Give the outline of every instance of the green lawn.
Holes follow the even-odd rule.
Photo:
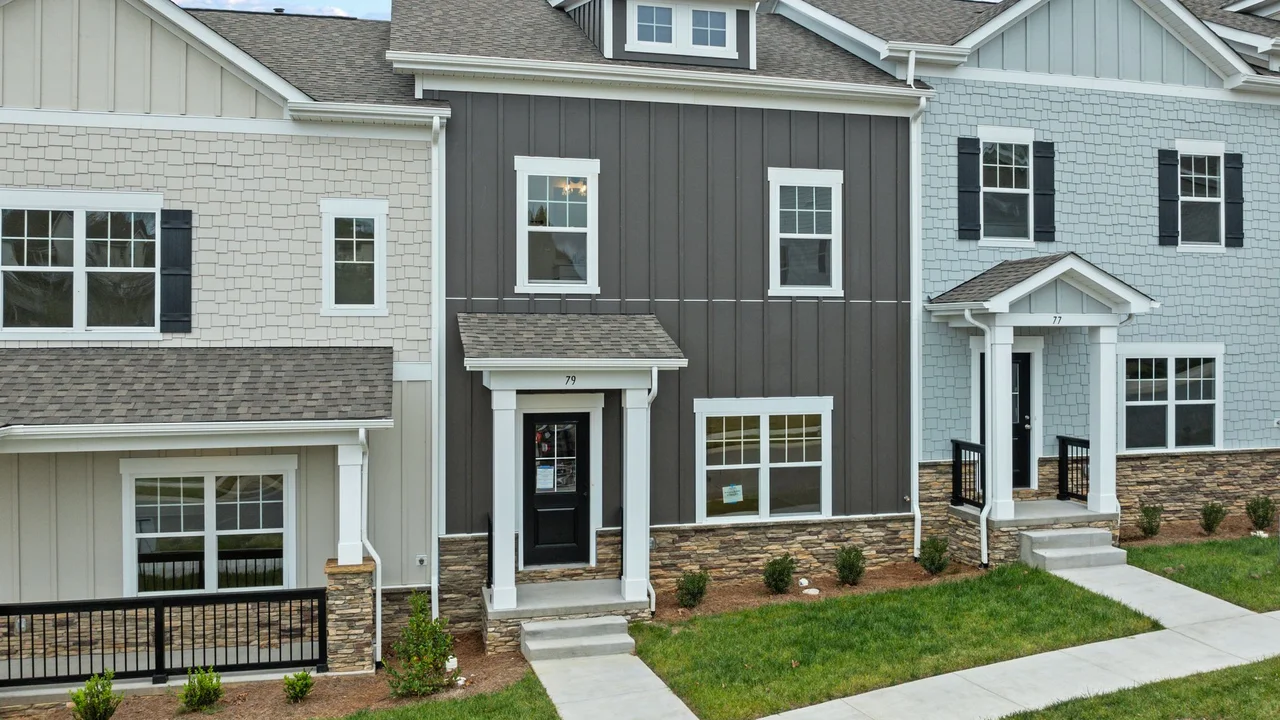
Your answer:
[[[559,716],[536,676],[530,671],[520,681],[501,691],[454,700],[431,701],[420,704],[382,711],[364,711],[350,716],[345,720],[558,720]]]
[[[1232,540],[1218,540],[1184,544],[1128,548],[1128,560],[1130,564],[1257,612],[1280,611],[1280,550],[1274,537],[1269,539],[1248,537]],[[1173,573],[1164,573],[1165,568],[1175,568]]]
[[[1081,718],[1092,720],[1180,720],[1188,718],[1220,720],[1273,720],[1280,716],[1280,658],[1207,673],[1186,678],[1174,679],[1086,699],[1069,701],[1044,710],[1018,714],[1005,720],[1077,720]]]
[[[672,625],[632,625],[638,653],[703,720],[745,720],[925,677],[1050,650],[1155,630],[1157,623],[1121,605],[1038,570],[1012,564],[975,578],[903,590],[842,597],[811,603],[786,603],[726,614],[697,617]]]

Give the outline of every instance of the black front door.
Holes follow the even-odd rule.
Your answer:
[[[524,561],[526,566],[584,562],[588,561],[590,464],[589,414],[525,414],[522,432],[524,451]]]
[[[1012,411],[1011,439],[1013,488],[1031,488],[1031,353],[1012,353],[1011,397]],[[986,389],[985,352],[980,357],[980,427],[981,443],[986,444]]]

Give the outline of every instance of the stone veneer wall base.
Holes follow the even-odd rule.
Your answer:
[[[374,594],[373,590],[376,565],[371,558],[365,558],[363,564],[346,566],[338,565],[336,558],[326,561],[328,626],[327,630],[328,670],[334,672],[373,671],[375,667],[374,642],[375,635]]]

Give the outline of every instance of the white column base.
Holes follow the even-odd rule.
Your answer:
[[[624,578],[621,582],[621,589],[624,600],[631,602],[648,601],[648,579]]]
[[[989,520],[1007,520],[1015,518],[1015,502],[1011,499],[1006,500],[994,501],[990,503],[990,512],[988,516]]]
[[[515,609],[517,605],[516,589],[514,585],[510,587],[500,588],[496,584],[492,589],[492,608],[495,610],[508,610]]]
[[[338,445],[338,527],[337,560],[339,565],[360,565],[363,561],[363,545],[361,537],[361,530],[363,450],[359,444]]]

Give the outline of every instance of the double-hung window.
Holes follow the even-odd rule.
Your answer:
[[[386,316],[387,233],[388,201],[384,199],[355,199],[325,198],[319,201],[323,225],[324,299],[322,315]]]
[[[1225,214],[1223,207],[1223,156],[1226,148],[1223,143],[1198,141],[1178,141],[1179,215],[1179,241],[1181,245],[1196,247],[1221,247],[1223,243]]]
[[[627,40],[625,48],[626,52],[667,54],[737,59],[737,7],[719,7],[687,2],[664,2],[649,0],[629,0],[627,7]]]
[[[1123,447],[1127,450],[1137,450],[1218,447],[1221,434],[1221,375],[1223,347],[1209,342],[1180,345],[1138,344],[1121,346],[1123,374]]]
[[[839,170],[769,168],[770,198],[770,296],[842,296],[843,173]]]
[[[35,190],[0,190],[0,336],[16,333],[69,332],[156,332],[159,328],[159,218],[163,197],[152,193],[113,193]]]
[[[598,267],[598,188],[600,165],[597,159],[516,157],[517,186],[516,293],[599,294]]]
[[[128,595],[158,592],[206,592],[294,587],[293,511],[297,462],[295,456],[241,457],[121,460],[126,521],[125,538],[125,586]]]
[[[1032,146],[1035,132],[1026,128],[980,128],[981,152],[981,185],[982,191],[981,214],[983,240],[1032,241]]]
[[[832,413],[833,401],[830,397],[695,399],[694,408],[697,427],[697,518],[699,522],[762,520],[782,517],[827,516],[831,514]]]

